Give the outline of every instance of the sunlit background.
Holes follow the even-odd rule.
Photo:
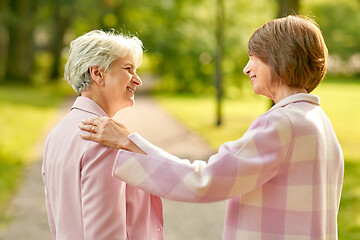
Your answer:
[[[63,79],[63,70],[67,57],[69,43],[76,37],[94,29],[113,30],[138,37],[143,41],[145,49],[143,61],[138,73],[144,80],[151,79],[153,86],[151,94],[160,105],[190,129],[200,134],[212,148],[217,149],[223,142],[239,138],[258,115],[266,111],[270,105],[269,100],[254,95],[248,80],[241,72],[248,60],[247,51],[247,41],[255,29],[271,19],[294,12],[313,18],[320,26],[330,53],[326,78],[315,92],[321,97],[322,105],[332,122],[343,149],[346,163],[345,179],[339,217],[339,238],[345,240],[360,239],[360,140],[360,0],[163,0],[0,0],[0,194],[0,229],[5,228],[12,218],[3,212],[11,201],[23,173],[24,166],[34,161],[34,143],[46,133],[45,124],[53,119],[61,102],[74,92]],[[220,68],[221,74],[221,111],[216,107],[219,101],[216,97],[219,90],[214,83],[219,80],[215,77]],[[222,49],[219,68],[217,69],[218,49]],[[217,11],[223,5],[220,26]],[[222,116],[220,126],[216,126],[218,114]],[[218,42],[220,33],[222,41]]]

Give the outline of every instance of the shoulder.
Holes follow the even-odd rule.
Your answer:
[[[323,112],[320,106],[309,102],[294,102],[282,107],[271,110],[271,109],[266,113],[260,116],[257,120],[258,121],[257,126],[260,123],[265,126],[263,132],[266,128],[269,131],[275,131],[279,136],[279,138],[286,142],[293,141],[304,136],[312,136],[316,135],[319,131],[320,126],[322,125],[323,117],[322,118]]]
[[[302,127],[305,125],[307,125],[317,118],[323,113],[319,105],[313,104],[309,102],[303,101],[298,102],[292,102],[280,107],[269,109],[269,111],[259,116],[253,123],[257,126],[271,126],[275,127],[280,130],[290,130],[297,127]]]
[[[286,138],[290,138],[293,123],[291,118],[285,109],[280,108],[280,109],[269,110],[269,111],[261,115],[253,121],[253,122],[250,126],[247,133],[250,132],[255,132],[259,134],[260,135],[270,134],[270,133],[286,135]]]
[[[113,148],[110,148],[96,142],[88,140],[81,139],[83,142],[84,140],[84,147],[83,151],[84,153],[83,155],[89,158],[98,158],[102,156],[104,157],[107,155],[116,155],[118,152],[118,150]]]
[[[80,137],[81,129],[77,126],[85,119],[94,116],[93,114],[87,112],[74,109],[69,112],[50,132],[47,138],[45,147],[51,149],[56,149],[57,152],[67,152],[73,156],[81,157],[88,162],[93,159],[110,154],[115,154],[116,156],[117,150],[115,149],[109,148],[96,142],[85,140]]]

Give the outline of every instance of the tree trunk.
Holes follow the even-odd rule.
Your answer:
[[[216,96],[217,103],[216,110],[216,125],[219,126],[222,124],[222,108],[223,86],[222,87],[223,76],[222,62],[223,56],[223,49],[224,27],[224,0],[217,0],[217,6],[216,10],[217,12],[216,16],[217,18],[216,37],[217,43],[215,59],[215,85],[217,93]]]
[[[0,1],[0,16],[4,16],[0,20],[0,85],[4,79],[4,75],[6,63],[6,59],[8,50],[8,35],[7,24],[8,18],[6,17],[9,10],[9,0],[2,0],[4,1]]]
[[[279,8],[278,12],[277,17],[284,17],[291,14],[299,14],[299,4],[300,0],[278,0],[279,4]]]
[[[52,44],[51,48],[51,52],[53,57],[53,62],[52,69],[50,74],[50,78],[52,81],[56,81],[60,78],[61,72],[60,73],[61,61],[61,54],[64,44],[64,36],[71,23],[72,10],[71,3],[67,1],[56,0],[54,14],[54,31]]]
[[[31,83],[31,75],[34,62],[34,44],[33,35],[34,25],[31,17],[36,14],[35,13],[37,2],[35,1],[31,1],[11,0],[9,5],[11,14],[8,25],[8,34],[9,38],[8,43],[8,50],[5,74],[5,80],[8,82]]]

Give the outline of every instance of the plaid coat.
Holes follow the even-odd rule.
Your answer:
[[[228,240],[238,239],[245,240],[330,240],[337,239],[337,217],[343,180],[343,171],[344,163],[342,151],[330,121],[320,107],[320,101],[317,96],[306,94],[296,94],[282,100],[254,121],[244,135],[237,140],[225,143],[219,149],[207,162],[198,160],[192,163],[174,156],[153,145],[135,133],[128,137],[148,155],[120,150],[114,164],[113,175],[128,183],[155,195],[174,200],[190,202],[212,202],[228,199],[226,218],[224,226],[223,239]]]

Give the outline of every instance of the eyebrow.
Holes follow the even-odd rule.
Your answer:
[[[125,66],[130,65],[132,67],[136,67],[134,66],[136,65],[131,62],[126,62],[121,65]]]

